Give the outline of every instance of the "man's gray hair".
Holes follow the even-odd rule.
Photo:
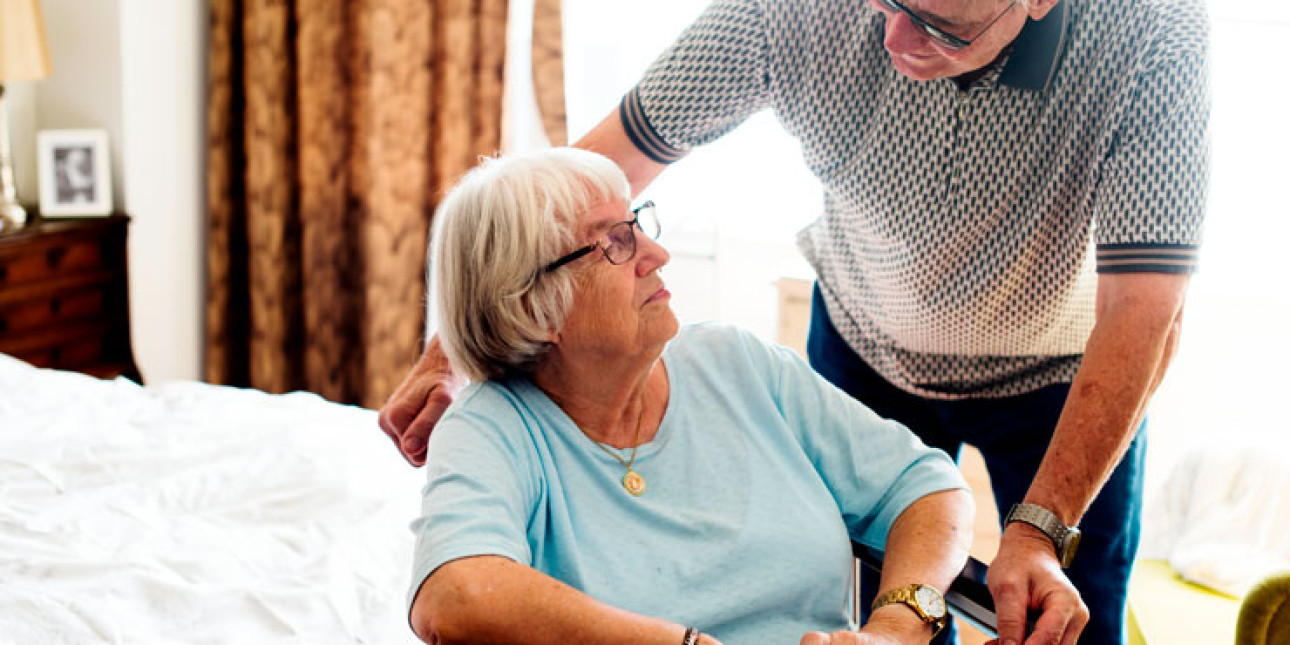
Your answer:
[[[540,274],[541,268],[575,249],[579,216],[608,201],[630,199],[630,184],[616,164],[599,154],[572,148],[557,148],[537,152],[483,159],[480,165],[463,176],[435,212],[429,256],[429,324],[436,327],[443,350],[457,371],[472,380],[496,379],[529,372],[550,348],[550,338],[563,324],[572,306],[575,285],[573,272],[566,270]]]

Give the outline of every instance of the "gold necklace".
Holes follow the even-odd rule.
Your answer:
[[[640,496],[645,491],[646,483],[642,475],[632,469],[637,455],[638,443],[643,422],[644,406],[642,402],[642,408],[638,420],[633,442],[634,443],[629,460],[625,460],[603,443],[593,440],[595,444],[625,467],[626,472],[621,481],[622,486],[633,496]]]

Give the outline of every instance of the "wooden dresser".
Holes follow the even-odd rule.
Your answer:
[[[78,371],[106,379],[122,375],[136,381],[142,381],[133,356],[130,335],[126,255],[128,216],[119,214],[108,217],[43,219],[34,217],[26,227],[0,235],[0,351],[38,366]]]

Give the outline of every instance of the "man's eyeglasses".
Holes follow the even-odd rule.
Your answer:
[[[538,274],[551,272],[584,256],[599,248],[610,263],[616,265],[626,263],[633,258],[637,250],[636,233],[637,228],[651,239],[657,239],[661,229],[655,210],[653,201],[647,201],[632,211],[633,219],[617,223],[610,227],[602,239],[572,252],[546,265]]]
[[[933,25],[896,0],[876,0],[880,5],[891,11],[903,12],[929,39],[941,46],[953,51],[958,51],[969,46],[978,39],[1005,15],[1017,4],[1015,0],[1009,3],[1009,5],[974,36],[969,39],[963,39]]]

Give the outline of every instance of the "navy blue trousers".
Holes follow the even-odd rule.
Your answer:
[[[940,448],[957,460],[963,443],[971,444],[981,452],[989,473],[1000,521],[1014,503],[1022,501],[1050,442],[1069,390],[1069,384],[1055,385],[1014,397],[947,401],[922,398],[894,387],[861,360],[840,336],[829,318],[818,285],[814,293],[807,352],[811,365],[829,381],[882,416],[903,422],[929,446]],[[1127,642],[1125,627],[1128,580],[1140,538],[1143,463],[1146,447],[1145,420],[1133,443],[1081,521],[1082,541],[1068,575],[1090,609],[1091,619],[1080,638],[1080,644],[1109,645]],[[862,625],[878,589],[877,576],[862,576],[860,601]],[[956,630],[948,627],[933,643],[956,643]]]

